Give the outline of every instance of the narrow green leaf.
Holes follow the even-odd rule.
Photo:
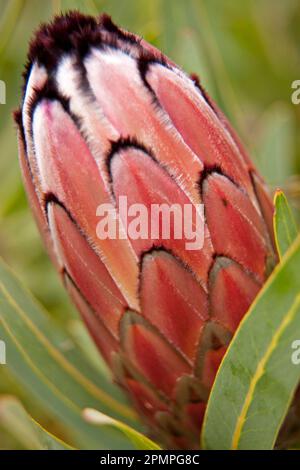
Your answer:
[[[31,418],[22,405],[19,400],[12,396],[5,396],[0,399],[0,426],[20,443],[25,450],[73,450],[70,446],[65,443],[48,432],[35,421]]]
[[[109,433],[87,424],[82,418],[81,413],[84,408],[91,407],[99,409],[117,419],[121,418],[135,425],[134,413],[123,401],[120,394],[112,384],[91,365],[70,337],[56,325],[48,321],[47,316],[3,262],[0,261],[0,339],[5,341],[7,366],[20,383],[24,385],[34,398],[63,425],[78,447],[83,448],[102,448],[106,449],[127,448],[129,443],[113,430]]]
[[[114,419],[102,413],[97,410],[91,409],[85,409],[83,412],[83,416],[87,422],[100,426],[110,426],[122,432],[132,443],[136,449],[141,450],[161,450],[158,444],[153,441],[146,436],[137,431],[126,424],[120,421]]]
[[[217,375],[210,397],[205,417],[202,435],[202,446],[207,449],[272,449],[300,378],[300,366],[293,361],[293,342],[300,339],[300,279],[299,275],[300,257],[300,236],[274,271],[241,323],[225,356]]]
[[[11,36],[15,30],[17,21],[18,21],[24,7],[24,0],[12,0],[14,1],[7,2],[7,6],[3,14],[0,19],[0,57],[2,58],[4,54],[3,54]]]
[[[67,323],[67,329],[70,333],[75,341],[80,353],[84,355],[85,357],[93,366],[97,372],[97,379],[100,375],[106,377],[111,377],[111,372],[108,367],[104,360],[99,353],[96,346],[83,322],[79,319],[73,319]],[[111,389],[111,382],[109,382],[109,386]],[[106,383],[107,381],[103,382]]]
[[[280,257],[281,259],[296,238],[298,232],[295,220],[292,213],[286,197],[282,191],[278,190],[275,194],[274,201],[275,211],[273,220],[274,226],[275,239],[277,248]]]
[[[254,143],[254,150],[258,158],[259,169],[269,185],[275,187],[280,185],[293,175],[294,171],[294,150],[293,145],[295,130],[295,114],[288,103],[280,101],[276,101],[270,105],[258,120],[256,127],[256,132],[257,138]]]

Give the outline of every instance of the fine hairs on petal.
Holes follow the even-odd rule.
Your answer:
[[[101,15],[98,19],[91,16],[85,15],[77,11],[71,11],[62,16],[55,16],[52,23],[42,24],[34,35],[30,45],[28,56],[28,60],[24,74],[24,80],[27,81],[31,66],[34,61],[45,66],[49,71],[55,68],[59,59],[62,54],[74,51],[82,57],[87,54],[91,46],[100,46],[103,42],[113,45],[119,39],[134,45],[139,45],[140,38],[119,28],[114,24],[109,16],[105,14]]]

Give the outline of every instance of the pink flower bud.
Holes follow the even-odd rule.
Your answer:
[[[117,380],[129,394],[141,416],[145,418],[155,434],[170,447],[196,447],[206,402],[219,364],[234,332],[276,261],[272,228],[272,205],[266,189],[231,126],[202,88],[196,78],[187,76],[180,68],[143,40],[118,28],[106,15],[99,20],[76,13],[69,13],[40,28],[30,46],[22,109],[15,115],[19,128],[19,154],[25,185],[34,214],[48,250],[101,353],[112,368]],[[199,208],[202,204],[204,208],[202,247],[198,249],[187,249],[188,235],[174,236],[177,215],[186,207]],[[143,231],[153,219],[152,207],[176,207],[170,217],[170,237]],[[137,207],[145,209],[144,227],[132,226],[128,233],[128,213],[119,206],[124,199],[133,214]],[[109,206],[105,223],[120,236],[100,237],[99,215]],[[199,213],[198,208],[190,218],[192,231]],[[134,229],[143,232],[140,237],[132,235]]]

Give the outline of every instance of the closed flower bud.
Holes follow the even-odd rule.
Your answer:
[[[197,448],[205,406],[218,366],[237,327],[276,262],[272,228],[272,204],[265,186],[227,120],[201,87],[196,77],[188,77],[179,67],[143,40],[118,28],[105,14],[99,20],[76,13],[69,13],[40,28],[30,46],[22,106],[16,117],[19,127],[19,152],[24,181],[33,211],[47,248],[102,355],[112,369],[117,382],[126,390],[135,406],[160,441],[172,448]],[[183,222],[190,223],[190,232],[200,244],[193,246],[187,231],[178,229]],[[165,222],[169,221],[169,230],[162,234],[157,224]]]

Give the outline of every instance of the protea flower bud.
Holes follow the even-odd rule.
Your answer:
[[[169,447],[197,447],[205,406],[217,369],[234,332],[276,261],[272,229],[272,205],[265,187],[232,128],[194,77],[189,77],[161,53],[136,36],[120,29],[106,16],[96,19],[76,13],[69,13],[40,28],[30,47],[22,108],[15,116],[19,126],[19,151],[24,180],[34,214],[50,254],[95,341],[118,382],[128,393],[142,417],[146,420],[155,435]],[[128,236],[124,214],[119,207],[120,198],[126,196],[128,205],[138,204],[150,210],[153,205],[204,206],[204,242],[200,249],[186,249],[186,237]],[[107,225],[117,221],[122,237],[98,237],[99,210],[102,206],[115,208],[107,213]]]

